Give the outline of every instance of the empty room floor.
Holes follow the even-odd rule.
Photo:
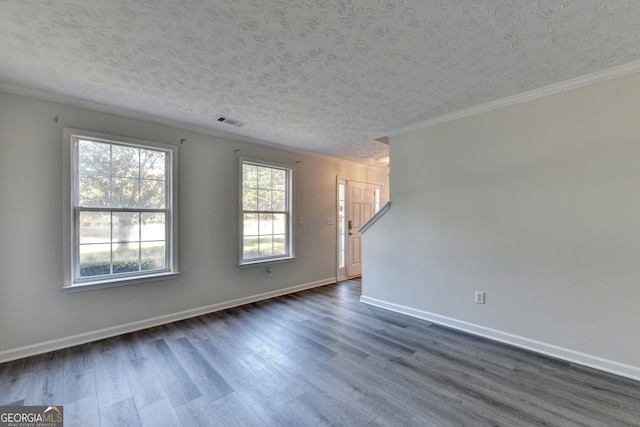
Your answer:
[[[360,303],[360,281],[352,280],[45,354],[0,364],[0,405],[63,405],[66,426],[174,426],[361,426],[640,426],[640,383],[627,379],[521,350]]]

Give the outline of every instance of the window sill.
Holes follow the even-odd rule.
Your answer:
[[[295,255],[290,257],[276,258],[268,259],[264,259],[253,261],[248,261],[238,264],[238,268],[242,269],[254,267],[258,267],[271,264],[276,264],[294,261],[296,259]]]
[[[173,279],[179,276],[180,272],[163,272],[161,273],[153,274],[136,277],[130,277],[115,279],[109,279],[84,282],[73,285],[63,286],[62,289],[65,293],[72,293],[86,291],[116,287],[151,282]]]

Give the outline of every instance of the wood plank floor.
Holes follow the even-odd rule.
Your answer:
[[[172,426],[342,426],[640,426],[640,383],[471,336],[360,303],[360,281],[349,281],[279,298],[0,365],[0,405],[64,405],[65,426]]]

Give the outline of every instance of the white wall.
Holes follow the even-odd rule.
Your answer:
[[[445,123],[396,137],[391,142],[391,211],[364,235],[363,301],[369,302],[532,349],[640,379],[640,340],[637,333],[640,317],[640,74]],[[486,291],[486,305],[474,304],[474,290]]]
[[[336,217],[336,176],[388,184],[385,170],[317,157],[304,156],[268,147],[232,141],[160,125],[0,92],[0,361],[171,319],[175,313],[193,313],[204,307],[250,300],[257,295],[283,293],[291,288],[331,282],[336,276],[336,228],[325,224],[325,217]],[[175,144],[185,137],[186,142],[179,147],[179,251],[181,276],[174,280],[74,293],[63,293],[62,194],[62,126]],[[273,265],[271,278],[265,277],[263,268],[237,269],[238,237],[238,164],[234,149],[241,149],[242,156],[293,165],[296,160],[301,160],[294,173],[294,215],[304,217],[304,225],[295,225],[296,261]]]

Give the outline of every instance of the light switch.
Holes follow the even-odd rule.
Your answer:
[[[334,225],[335,223],[335,221],[333,217],[327,217],[326,220],[326,225]]]
[[[303,218],[304,217],[300,216],[298,218],[298,223],[299,225],[303,225]]]

